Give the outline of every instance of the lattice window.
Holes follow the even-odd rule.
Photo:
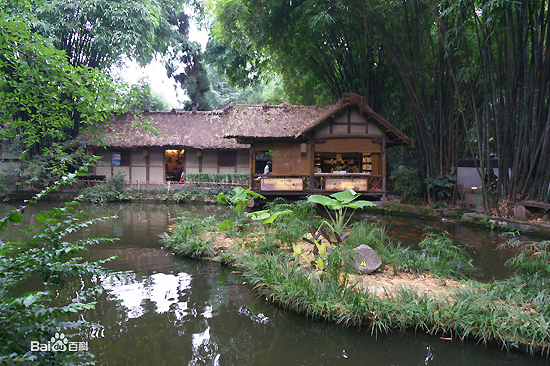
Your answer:
[[[234,150],[225,150],[221,151],[218,151],[218,165],[221,167],[235,167],[237,162],[237,152]]]

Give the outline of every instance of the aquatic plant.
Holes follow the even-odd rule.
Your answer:
[[[313,205],[305,200],[297,201],[291,204],[281,203],[281,199],[266,203],[265,208],[272,212],[276,212],[289,210],[293,211],[293,215],[287,215],[279,216],[277,220],[271,225],[272,229],[269,233],[274,239],[279,241],[281,247],[286,247],[290,248],[301,240],[305,232],[307,232],[309,227],[318,227],[321,221],[319,217],[314,213],[315,209]]]
[[[224,193],[218,193],[218,203],[230,205],[229,206],[233,209],[236,216],[237,223],[241,221],[245,218],[245,211],[252,199],[257,198],[265,199],[265,197],[255,192],[250,189],[246,189],[246,190],[241,187],[235,187],[229,195],[226,196]],[[233,223],[233,219],[227,219],[220,225],[220,229],[229,228]]]
[[[307,200],[308,202],[321,204],[325,209],[329,217],[331,222],[325,221],[324,222],[332,231],[332,232],[341,236],[343,233],[345,228],[351,219],[354,213],[357,209],[372,206],[371,201],[355,201],[361,195],[350,189],[332,194],[329,197],[320,195],[310,195]],[[347,209],[353,209],[347,220],[346,219]]]
[[[272,250],[276,248],[272,236],[268,234],[267,229],[267,225],[272,223],[279,217],[282,215],[294,214],[292,210],[279,211],[275,212],[271,212],[271,210],[262,210],[258,211],[247,214],[254,221],[261,222],[263,229],[264,233],[264,237],[263,244],[260,245],[260,253]]]
[[[519,252],[517,255],[506,262],[506,265],[518,268],[525,277],[532,277],[538,275],[546,277],[550,276],[550,241],[545,241],[533,243],[526,243],[516,239],[513,239],[498,247],[501,248],[510,248],[515,249]]]

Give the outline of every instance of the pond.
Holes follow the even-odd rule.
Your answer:
[[[90,350],[101,365],[313,365],[549,365],[546,359],[517,352],[510,353],[469,342],[450,341],[420,333],[395,331],[389,334],[372,335],[366,329],[346,328],[334,324],[308,319],[273,306],[262,299],[258,299],[239,275],[230,268],[209,262],[177,258],[162,248],[158,236],[168,228],[172,218],[192,211],[196,214],[218,214],[222,208],[207,205],[139,204],[134,203],[98,206],[81,205],[93,217],[117,214],[118,218],[98,224],[81,233],[87,237],[115,237],[121,240],[91,248],[87,259],[98,259],[116,255],[117,259],[108,263],[110,269],[127,274],[119,280],[95,279],[106,291],[99,297],[96,309],[88,314],[88,319],[99,322],[104,328],[86,335]],[[26,210],[25,220],[33,223],[35,215],[51,206],[47,204],[41,204]],[[20,236],[21,225],[1,234],[3,238]],[[406,225],[394,223],[389,228],[390,232],[397,228],[404,234]],[[487,251],[494,261],[502,261],[498,251]],[[484,238],[486,231],[477,229],[475,237]],[[495,243],[499,235],[493,234]]]

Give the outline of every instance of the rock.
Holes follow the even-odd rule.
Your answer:
[[[378,269],[382,263],[380,259],[373,249],[367,245],[362,244],[353,250],[353,267],[360,271],[363,274],[368,274]]]
[[[515,205],[514,208],[514,218],[521,221],[525,221],[526,219],[526,211],[525,206],[519,205]]]

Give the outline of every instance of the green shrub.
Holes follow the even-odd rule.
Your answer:
[[[85,200],[95,203],[115,202],[128,200],[132,198],[130,192],[125,190],[125,176],[122,171],[118,171],[114,176],[109,177],[103,182],[87,188],[83,192],[83,196]]]
[[[12,192],[22,183],[20,183],[21,177],[20,179],[21,172],[19,166],[11,162],[10,164],[0,169],[0,200],[7,200]]]
[[[301,200],[291,204],[281,203],[281,199],[266,203],[265,207],[274,213],[291,210],[294,215],[282,215],[272,224],[273,229],[269,234],[279,241],[281,246],[288,246],[301,240],[305,233],[309,232],[309,227],[318,227],[321,221],[319,217],[315,214],[316,208],[305,200]]]
[[[446,232],[440,233],[430,233],[424,234],[423,240],[419,244],[421,249],[419,254],[415,260],[415,269],[426,271],[438,276],[447,277],[463,277],[471,275],[477,270],[465,250],[453,244],[450,234]]]
[[[221,183],[232,183],[245,185],[247,184],[249,175],[240,173],[184,173],[185,182],[197,184],[206,182]]]
[[[173,194],[174,199],[179,203],[196,201],[199,196],[202,197],[207,196],[212,198],[213,202],[217,202],[219,194],[227,194],[231,191],[229,188],[219,187],[214,188],[185,188],[177,189]]]
[[[421,184],[421,180],[417,171],[409,169],[398,169],[393,171],[389,178],[393,183],[394,189],[401,197],[404,201],[414,203],[418,203],[420,196]]]

